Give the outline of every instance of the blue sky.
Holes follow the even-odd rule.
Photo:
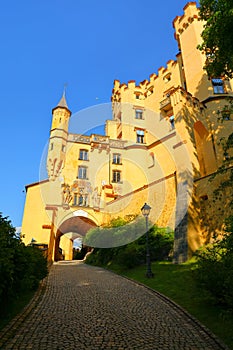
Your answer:
[[[178,50],[172,25],[173,19],[178,15],[182,15],[186,0],[172,0],[162,1],[148,0],[143,2],[138,0],[42,0],[38,1],[26,0],[10,0],[2,2],[0,14],[0,34],[1,42],[0,71],[1,83],[0,87],[1,135],[0,140],[1,160],[0,183],[0,212],[9,217],[14,226],[21,226],[25,198],[24,185],[39,181],[39,172],[41,157],[49,136],[52,108],[56,106],[62,95],[64,84],[67,84],[66,93],[68,105],[73,113],[95,105],[110,102],[114,78],[126,82],[133,79],[139,82],[149,78],[150,74],[157,71],[160,66],[165,66],[168,59],[175,59]],[[98,125],[97,121],[93,119],[93,124]]]

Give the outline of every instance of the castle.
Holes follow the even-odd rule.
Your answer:
[[[202,245],[210,241],[214,233],[221,232],[224,219],[230,213],[226,211],[227,197],[216,199],[213,193],[221,181],[221,174],[211,179],[219,170],[228,155],[223,144],[232,131],[233,123],[230,113],[221,114],[232,95],[232,81],[218,77],[210,80],[204,70],[205,57],[196,47],[201,41],[203,25],[195,2],[189,2],[184,8],[184,14],[174,19],[173,24],[179,51],[175,60],[168,61],[166,67],[160,67],[157,74],[151,74],[149,80],[144,80],[138,85],[132,80],[125,84],[115,80],[112,95],[112,119],[106,121],[105,135],[94,134],[89,135],[73,134],[69,132],[69,122],[72,117],[64,93],[58,105],[52,110],[52,122],[47,157],[47,165],[48,179],[43,181],[26,186],[27,193],[22,226],[23,239],[26,245],[34,242],[47,248],[49,261],[59,260],[61,253],[65,259],[72,259],[73,240],[77,237],[84,237],[90,228],[104,225],[114,218],[141,215],[140,209],[146,201],[151,206],[150,221],[160,226],[174,229],[175,240],[174,249],[174,261],[178,263],[186,261]]]

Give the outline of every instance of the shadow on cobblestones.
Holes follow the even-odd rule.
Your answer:
[[[139,284],[100,268],[86,265],[78,261],[62,261],[53,265],[46,281],[44,281],[39,291],[23,313],[0,332],[0,348],[16,350],[30,349],[47,350],[59,350],[63,349],[72,350],[124,349],[177,350],[213,350],[228,349],[219,340],[181,309],[162,296]]]

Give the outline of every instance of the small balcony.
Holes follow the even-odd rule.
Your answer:
[[[165,99],[160,102],[160,110],[162,110],[166,111],[170,109],[171,109],[171,100],[170,96],[167,96]]]

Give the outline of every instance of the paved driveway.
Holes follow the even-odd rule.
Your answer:
[[[156,350],[212,350],[227,349],[218,340],[180,309],[158,294],[149,289],[100,268],[88,266],[82,263],[73,261],[74,262],[60,262],[53,265],[45,286],[17,321],[13,322],[0,336],[0,349],[67,350],[129,349]]]

